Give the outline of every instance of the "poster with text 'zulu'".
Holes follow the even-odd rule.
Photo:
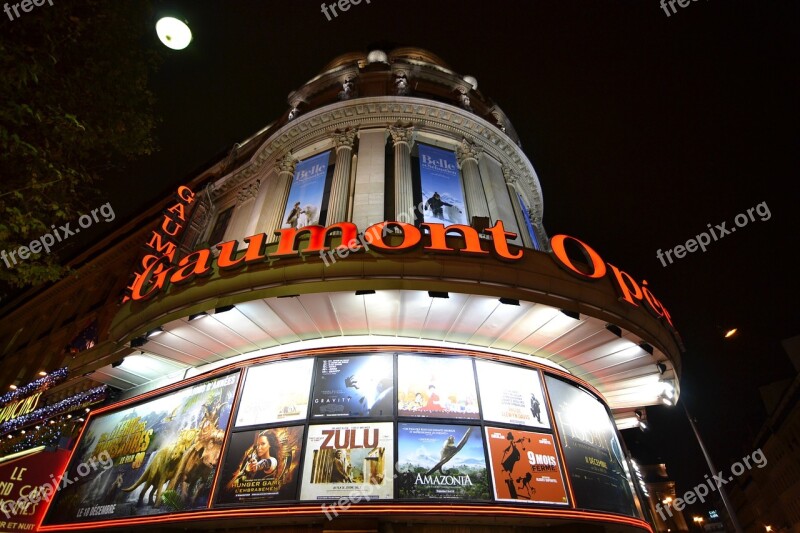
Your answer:
[[[80,472],[82,465],[98,457],[109,457],[110,468],[93,470],[88,476],[77,476],[57,493],[45,519],[46,524],[70,523],[169,513],[203,508],[207,506],[212,481],[217,468],[239,376],[239,372],[201,383],[118,410],[101,414],[91,418],[77,445],[67,472]]]
[[[472,362],[470,359],[453,357],[435,357],[408,355],[398,355],[398,416],[419,416],[447,418],[477,419],[479,413]]]
[[[464,195],[455,152],[423,144],[418,144],[419,154],[420,177],[424,210],[423,217],[425,222],[440,223],[447,225],[456,224],[467,224],[467,216],[464,201]]]
[[[553,436],[549,434],[490,427],[486,427],[486,433],[495,498],[499,500],[508,501],[567,505],[568,501],[564,480],[560,468]]]
[[[231,435],[215,498],[215,504],[244,503],[258,504],[263,502],[292,500],[296,499],[299,465],[303,436],[303,426],[295,426],[238,432]]]
[[[310,426],[306,444],[301,493],[301,500],[334,500],[355,495],[371,499],[393,499],[394,465],[393,423],[362,423],[360,424],[341,424]]]
[[[316,358],[315,380],[312,398],[312,418],[333,417],[388,417],[393,415],[394,396],[393,359],[392,355],[360,355],[356,356],[341,355]]]
[[[558,429],[567,468],[577,506],[581,508],[613,512],[638,517],[634,501],[632,483],[627,476],[623,466],[625,459],[610,416],[601,402],[589,393],[559,379],[547,375],[546,382],[550,395],[556,425]]]
[[[282,228],[293,228],[298,229],[306,226],[319,224],[329,161],[331,154],[330,150],[299,162],[296,166],[287,203],[282,221]]]
[[[547,408],[538,371],[519,367],[484,361],[476,361],[476,368],[481,396],[481,403],[485,420],[541,428],[550,428]]]
[[[419,423],[399,423],[398,428],[398,482],[399,497],[403,499],[439,499],[484,500],[490,499],[485,457],[480,427],[476,426],[423,424]]]
[[[239,427],[305,419],[307,415],[309,394],[314,361],[311,357],[265,364],[248,369],[242,394],[235,421],[235,427]]]

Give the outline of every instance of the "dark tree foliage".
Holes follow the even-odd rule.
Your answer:
[[[0,35],[0,251],[16,250],[51,230],[51,226],[71,222],[74,229],[78,216],[105,203],[97,188],[103,177],[116,172],[134,158],[151,153],[154,149],[153,131],[156,122],[153,111],[153,96],[148,87],[148,78],[160,60],[153,35],[152,8],[147,0],[70,0],[44,4],[12,21],[4,13]],[[63,264],[67,242],[57,243],[50,254],[40,253],[9,267],[0,260],[0,295],[21,287],[34,286],[61,278],[69,271]]]

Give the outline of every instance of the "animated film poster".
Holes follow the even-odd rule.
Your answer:
[[[312,398],[312,418],[333,417],[387,417],[393,415],[394,395],[393,364],[393,355],[365,355],[351,356],[344,355],[332,357],[316,358],[315,383]]]
[[[298,482],[300,454],[303,441],[303,426],[294,426],[245,431],[232,434],[227,450],[225,462],[219,480],[215,503],[220,504],[250,503],[255,504],[263,502],[295,500]]]
[[[393,436],[393,423],[378,423],[340,424],[310,426],[306,444],[301,495],[301,500],[331,500],[357,495],[367,501],[375,499],[393,499],[394,467]]]
[[[442,425],[411,423],[399,423],[398,428],[398,456],[399,498],[404,499],[435,499],[486,500],[490,498],[484,448],[480,427],[460,425]]]
[[[546,381],[567,467],[577,506],[582,508],[613,512],[638,517],[634,500],[632,484],[625,472],[623,452],[609,415],[604,406],[591,394],[559,379],[547,376]]]
[[[569,505],[564,479],[560,468],[553,436],[549,434],[490,427],[486,427],[486,433],[495,499],[503,501],[525,502],[532,503]]]
[[[82,471],[81,466],[99,456],[110,457],[108,468],[99,469],[62,487],[49,509],[44,523],[49,524],[80,522],[169,513],[206,507],[223,444],[239,376],[239,372],[204,382],[112,412],[104,413],[90,419],[71,459],[68,471]]]
[[[314,360],[311,357],[293,360],[275,362],[249,368],[247,374],[235,420],[235,427],[240,427],[306,419]]]
[[[422,416],[443,418],[478,419],[479,413],[474,375],[471,360],[466,358],[448,357],[434,357],[410,355],[399,355],[398,360],[398,416]]]
[[[485,420],[541,428],[550,428],[546,404],[538,371],[531,369],[484,361],[475,361],[481,395],[481,402]]]

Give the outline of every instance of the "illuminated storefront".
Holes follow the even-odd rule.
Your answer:
[[[276,530],[443,531],[458,527],[570,525],[576,529],[650,530],[618,429],[627,427],[636,409],[675,399],[680,367],[680,341],[667,308],[646,282],[605,261],[591,245],[565,234],[549,238],[542,225],[543,205],[538,179],[503,111],[481,95],[474,77],[457,75],[429,51],[407,48],[341,56],[291,96],[285,115],[161,203],[123,244],[135,250],[120,307],[100,334],[99,344],[69,360],[70,373],[89,383],[121,390],[121,398],[91,413],[71,455],[68,474],[103,457],[114,464],[56,490],[40,530],[174,527]]]

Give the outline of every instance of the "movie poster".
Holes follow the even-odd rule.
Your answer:
[[[59,477],[67,465],[70,453],[66,450],[60,449],[53,451],[39,447],[39,451],[22,451],[17,458],[5,460],[0,465],[0,508],[4,516],[0,520],[0,533],[15,532],[23,530],[34,531],[42,519],[47,503],[57,491],[59,487]],[[96,460],[94,469],[89,465],[79,472],[66,472],[71,478],[104,467],[103,457]]]
[[[441,425],[414,423],[398,423],[398,482],[399,499],[435,499],[486,500],[490,499],[485,457],[480,427],[459,425]]]
[[[398,416],[419,416],[467,419],[478,419],[479,413],[475,383],[471,359],[454,357],[434,357],[410,355],[398,355]]]
[[[360,355],[356,356],[342,355],[341,356],[321,357],[316,359],[314,391],[312,397],[312,418],[333,417],[392,417],[394,401],[393,355]]]
[[[306,419],[308,408],[308,402],[314,361],[311,357],[264,364],[248,369],[242,394],[235,420],[235,427],[240,427]]]
[[[632,483],[627,477],[623,466],[625,459],[611,419],[603,404],[589,393],[561,380],[546,375],[546,381],[570,479],[577,505],[581,508],[613,512],[638,517],[632,491]]]
[[[418,143],[420,170],[420,177],[424,210],[423,214],[424,222],[441,223],[446,225],[457,224],[468,224],[460,172],[457,165],[456,154],[452,151],[434,147]]]
[[[294,426],[245,431],[232,434],[221,473],[215,500],[215,504],[231,504],[240,503],[257,504],[265,502],[295,500],[296,496],[299,472],[299,463],[303,437],[303,426]]]
[[[538,371],[531,369],[485,361],[476,361],[476,370],[479,384],[484,420],[542,428],[550,428],[546,404]]]
[[[564,480],[559,464],[554,437],[549,434],[517,430],[487,427],[486,432],[495,499],[502,501],[526,502],[531,503],[568,505],[568,498]]]
[[[306,444],[301,493],[301,500],[337,500],[342,497],[352,498],[356,495],[365,500],[393,498],[394,464],[393,423],[383,423],[339,424],[310,426]]]
[[[45,519],[46,524],[70,523],[159,514],[206,508],[224,439],[239,376],[237,372],[204,382],[118,410],[100,414],[90,419],[71,459],[68,471],[80,473],[99,458],[107,458],[108,468],[94,470],[85,476],[77,476],[58,491]]]
[[[281,228],[301,228],[305,226],[319,224],[327,173],[331,151],[327,151],[299,162],[296,166],[282,222]]]

